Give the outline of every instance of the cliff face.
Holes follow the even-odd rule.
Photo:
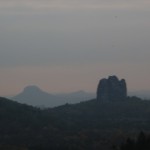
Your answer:
[[[126,99],[127,95],[127,91],[126,82],[124,79],[119,80],[116,76],[109,76],[108,79],[101,79],[98,85],[97,92],[97,100],[104,102],[115,101],[121,101],[125,99]]]

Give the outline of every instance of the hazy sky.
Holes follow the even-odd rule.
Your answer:
[[[15,94],[21,91],[26,85],[37,85],[44,90],[52,93],[55,92],[70,92],[80,90],[90,91],[95,92],[98,83],[101,78],[116,74],[120,78],[124,78],[126,79],[129,90],[150,90],[150,0],[0,0],[0,95],[6,95]]]

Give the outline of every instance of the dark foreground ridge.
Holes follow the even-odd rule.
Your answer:
[[[123,79],[119,80],[116,76],[109,76],[108,79],[104,79],[106,78],[100,80],[97,90],[97,100],[103,102],[107,102],[120,101],[125,100],[127,96],[127,92],[126,81]]]
[[[136,135],[142,130],[150,132],[150,101],[146,101],[139,99],[135,97],[127,97],[126,101],[116,101],[112,103],[99,103],[96,99],[76,104],[68,104],[58,107],[51,109],[40,110],[40,109],[33,107],[17,103],[10,100],[4,98],[0,98],[0,150],[92,150],[113,150],[111,145],[115,145],[119,146],[121,141],[124,142],[128,136],[134,137]],[[121,148],[116,150],[122,150]]]

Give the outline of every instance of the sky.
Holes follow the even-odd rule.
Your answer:
[[[95,92],[100,79],[105,77],[106,78],[110,75],[117,75],[119,79],[124,78],[126,80],[129,91],[142,90],[150,90],[150,28],[150,0],[0,0],[0,95],[13,95],[21,92],[23,88],[29,85],[37,85],[42,89],[50,93],[69,92],[84,90],[90,92]]]

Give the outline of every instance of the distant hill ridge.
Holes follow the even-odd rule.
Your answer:
[[[94,93],[89,93],[82,91],[72,92],[74,93],[51,94],[42,90],[38,87],[34,85],[30,85],[30,86],[25,87],[23,91],[17,95],[13,97],[10,98],[20,103],[26,104],[34,106],[43,107],[54,107],[62,105],[68,103],[72,104],[77,103],[95,98],[96,96]],[[97,99],[100,101],[106,102],[118,100],[122,100],[126,98],[127,94],[127,88],[126,83],[124,79],[120,80],[119,80],[117,76],[109,76],[107,80],[106,78],[101,79],[98,85],[97,91]],[[141,98],[150,99],[150,92],[146,91],[148,92],[129,92],[129,95],[132,96],[137,96]]]
[[[65,104],[66,103],[72,103],[70,104],[76,103],[87,100],[95,98],[95,95],[92,93],[87,93],[83,91],[78,91],[73,93],[67,94],[51,94],[42,90],[38,87],[34,85],[29,86],[25,87],[23,91],[17,95],[11,98],[12,99],[20,103],[22,103],[34,106],[45,107],[54,107]]]

